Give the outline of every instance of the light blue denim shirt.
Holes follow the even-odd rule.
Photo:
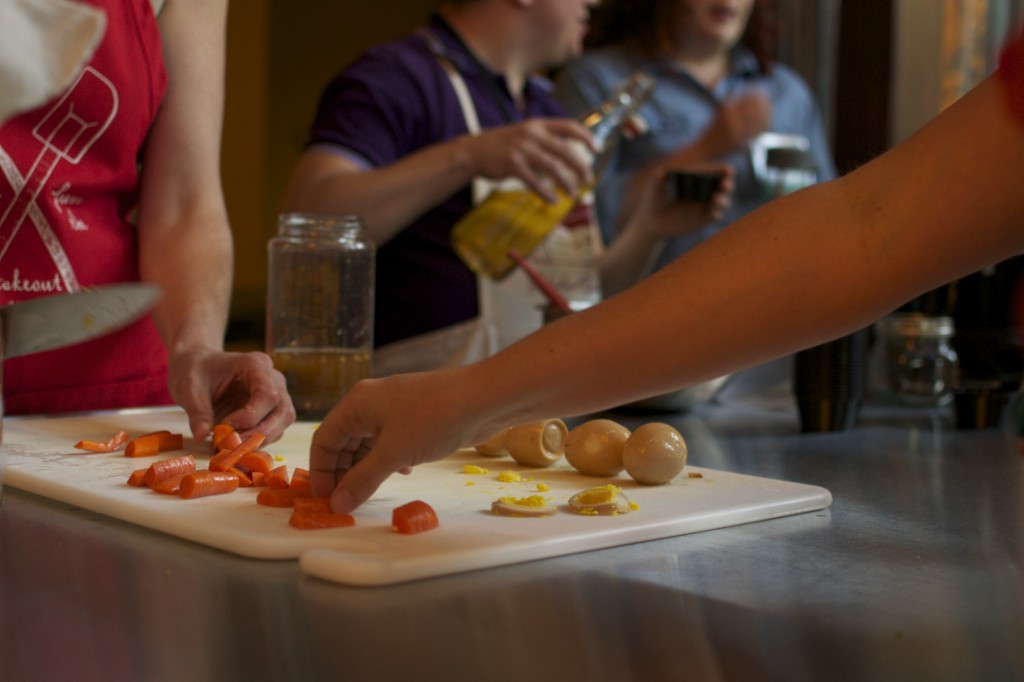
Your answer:
[[[776,62],[770,74],[762,73],[752,53],[745,47],[734,48],[730,73],[711,92],[678,66],[667,63],[654,63],[620,47],[608,47],[587,52],[561,72],[556,81],[556,95],[574,116],[582,115],[603,101],[634,72],[642,70],[655,79],[654,92],[639,112],[648,130],[633,137],[622,139],[612,153],[595,193],[598,215],[606,240],[610,242],[624,188],[633,172],[693,142],[714,118],[722,102],[755,87],[767,94],[773,105],[771,131],[807,137],[819,180],[835,178],[836,171],[827,142],[818,104],[806,83],[791,69]],[[749,150],[720,159],[736,168],[736,189],[731,207],[722,221],[669,241],[657,264],[661,267],[724,227],[767,201],[763,191],[756,180]]]

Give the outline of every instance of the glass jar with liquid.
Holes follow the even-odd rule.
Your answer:
[[[287,213],[279,217],[277,234],[269,242],[266,348],[276,368],[283,373],[299,419],[320,420],[357,381],[370,375],[372,363],[375,247],[365,236],[361,221],[358,217]]]

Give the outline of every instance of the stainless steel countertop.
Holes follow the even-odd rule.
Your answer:
[[[690,415],[612,414],[627,426],[656,420],[677,424],[688,441],[692,464],[825,486],[835,497],[829,510],[686,536],[383,588],[351,588],[303,576],[296,562],[244,559],[5,487],[0,508],[0,680],[28,680],[575,680],[619,682],[669,680],[1024,680],[1024,461],[1015,438],[1002,430],[954,431],[948,416],[938,412],[866,413],[859,428],[843,433],[798,435],[794,411],[709,410]]]

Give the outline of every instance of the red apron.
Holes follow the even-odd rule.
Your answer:
[[[138,196],[138,164],[142,147],[167,87],[159,31],[149,0],[83,0],[106,11],[107,30],[94,56],[72,85],[55,100],[0,125],[0,304],[112,282],[139,280],[137,231],[130,221]],[[83,344],[4,361],[3,392],[6,414],[37,414],[171,403],[166,386],[167,354],[151,318],[115,333]]]

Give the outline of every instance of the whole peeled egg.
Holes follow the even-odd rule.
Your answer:
[[[563,421],[559,419],[547,419],[510,427],[506,433],[504,444],[507,451],[518,464],[539,467],[546,467],[555,464],[564,454],[564,445],[568,430]]]
[[[623,465],[628,474],[639,483],[649,485],[658,485],[666,483],[679,474],[685,466],[687,457],[687,449],[685,441],[679,432],[668,424],[653,422],[645,424],[634,430],[627,440],[623,450]]]
[[[502,430],[488,440],[475,446],[475,450],[482,455],[494,457],[504,456],[508,454],[505,444],[505,440],[507,435],[508,428]]]
[[[585,475],[606,477],[615,475],[623,470],[623,450],[630,433],[629,429],[609,419],[594,419],[578,425],[569,432],[565,444],[565,457],[576,470]]]

